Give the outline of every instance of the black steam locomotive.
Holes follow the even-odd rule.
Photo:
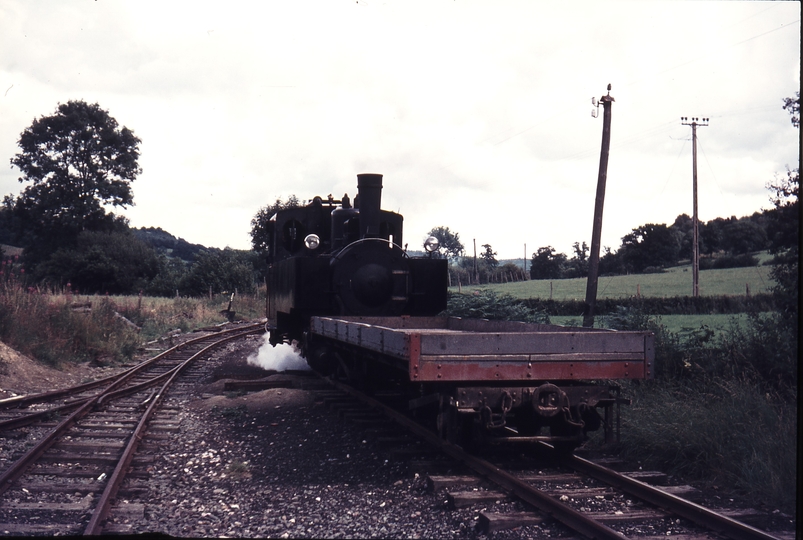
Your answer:
[[[403,217],[399,214],[381,209],[382,174],[358,174],[358,195],[352,203],[346,194],[340,201],[316,197],[308,205],[279,211],[269,220],[268,231],[271,239],[268,256],[268,301],[267,314],[271,328],[271,344],[294,340],[302,344],[311,316],[357,315],[362,316],[419,316],[436,315],[446,308],[447,274],[447,261],[431,256],[437,247],[431,240],[425,246],[431,255],[427,257],[410,257],[404,248],[402,232]]]

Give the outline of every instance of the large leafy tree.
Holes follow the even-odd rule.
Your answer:
[[[551,246],[545,246],[539,248],[532,256],[530,270],[531,279],[558,279],[562,278],[567,262],[567,258],[565,254],[556,252],[555,248]]]
[[[727,251],[735,255],[744,254],[761,250],[767,247],[768,239],[765,229],[759,224],[746,218],[739,220],[733,219],[724,225],[722,232],[723,234],[722,247]]]
[[[6,195],[4,203],[16,218],[18,236],[28,250],[36,252],[43,258],[57,246],[74,245],[81,231],[109,231],[124,228],[125,219],[106,212],[106,206],[125,207],[134,203],[130,184],[142,170],[138,164],[140,140],[127,127],[119,127],[117,121],[96,103],[92,104],[79,100],[58,105],[54,114],[36,119],[22,133],[18,142],[21,151],[10,160],[23,174],[18,181],[29,184],[16,199]]]
[[[621,250],[624,264],[632,271],[638,273],[642,272],[649,267],[666,267],[677,263],[681,247],[680,237],[682,236],[679,232],[668,227],[664,224],[646,224],[634,229],[622,238]]]

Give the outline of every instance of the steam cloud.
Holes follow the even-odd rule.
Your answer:
[[[309,370],[310,368],[295,345],[283,343],[273,346],[269,342],[269,334],[266,333],[263,337],[263,342],[258,351],[247,358],[247,362],[267,370],[283,371],[288,370]]]

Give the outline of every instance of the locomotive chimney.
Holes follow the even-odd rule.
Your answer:
[[[359,215],[360,231],[360,238],[373,237],[380,237],[380,217],[382,181],[383,176],[380,174],[358,174]]]

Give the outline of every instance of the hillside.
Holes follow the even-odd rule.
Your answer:
[[[157,252],[162,253],[168,256],[181,259],[189,263],[194,261],[196,256],[200,252],[208,249],[200,244],[193,244],[188,242],[181,238],[178,238],[158,227],[142,227],[130,229],[136,237],[147,244],[153,247]]]

